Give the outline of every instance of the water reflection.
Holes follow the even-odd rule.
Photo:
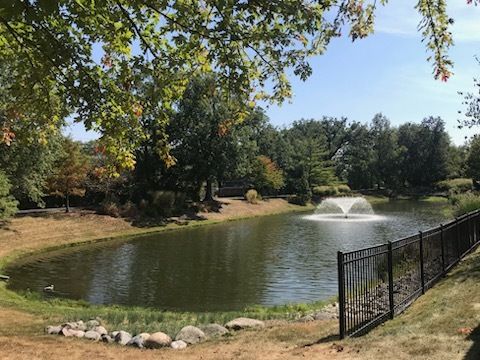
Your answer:
[[[404,201],[375,206],[375,213],[386,217],[383,221],[356,223],[348,221],[340,222],[320,222],[305,220],[304,215],[290,214],[239,221],[161,234],[128,241],[85,246],[38,256],[26,260],[7,270],[11,278],[9,288],[39,291],[47,284],[53,283],[61,296],[85,300],[98,304],[119,304],[149,306],[166,309],[201,311],[239,309],[252,304],[272,305],[293,302],[307,302],[327,298],[336,294],[336,251],[345,251],[392,240],[435,225],[443,220],[438,205]]]

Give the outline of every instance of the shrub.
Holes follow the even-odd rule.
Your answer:
[[[0,170],[0,220],[4,220],[12,216],[16,213],[18,203],[15,199],[10,193],[11,185],[6,175]]]
[[[119,205],[117,202],[109,200],[104,200],[104,201],[100,203],[100,207],[99,211],[101,214],[108,215],[114,217],[120,217],[121,214],[121,210]]]
[[[351,192],[351,190],[349,186],[345,184],[341,184],[336,187],[338,192],[342,194],[347,194]]]
[[[251,189],[246,192],[245,197],[246,201],[251,204],[257,204],[260,199],[259,196],[258,192],[254,189]]]
[[[300,205],[302,206],[306,205],[310,198],[307,194],[302,194],[304,195],[292,195],[288,196],[287,201],[292,204],[296,205]]]
[[[441,181],[436,184],[437,188],[441,191],[446,191],[453,194],[463,193],[472,190],[473,186],[473,182],[472,179],[462,178],[455,178],[457,179],[452,179]]]
[[[480,196],[473,193],[467,193],[463,194],[455,195],[451,197],[451,201],[454,206],[454,212],[455,216],[459,216],[476,210],[480,209]]]
[[[153,216],[169,216],[173,213],[176,197],[175,192],[167,190],[162,190],[158,191],[152,191],[150,194],[151,198],[150,205],[147,209]]]
[[[121,215],[126,217],[133,218],[137,217],[138,215],[138,209],[136,205],[130,201],[127,201],[121,208]]]
[[[317,186],[313,188],[313,192],[315,195],[322,196],[330,196],[337,195],[338,193],[337,188],[334,186]]]

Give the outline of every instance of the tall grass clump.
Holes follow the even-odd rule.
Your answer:
[[[455,195],[450,198],[454,208],[454,216],[458,216],[480,209],[480,196],[476,194],[469,192],[471,193],[467,193]]]
[[[261,199],[260,195],[258,193],[255,189],[251,189],[246,192],[245,197],[246,201],[251,204],[257,204]]]

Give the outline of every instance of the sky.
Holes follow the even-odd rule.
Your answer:
[[[311,59],[313,75],[304,82],[290,76],[294,97],[281,105],[271,105],[265,108],[272,124],[280,127],[289,126],[293,121],[303,119],[320,119],[324,116],[347,117],[352,121],[369,122],[375,114],[380,112],[389,118],[393,125],[399,125],[406,122],[419,122],[427,116],[439,116],[446,121],[446,128],[455,144],[460,145],[465,142],[465,138],[480,132],[480,127],[476,129],[458,129],[458,119],[462,117],[458,112],[465,109],[458,91],[474,91],[473,77],[480,75],[480,65],[475,59],[475,55],[480,55],[480,7],[468,6],[465,1],[455,0],[448,1],[448,12],[455,21],[452,31],[455,44],[448,53],[454,62],[453,75],[446,83],[433,79],[431,63],[427,62],[427,54],[416,26],[421,19],[414,8],[416,1],[390,0],[389,4],[377,12],[375,33],[367,38],[353,43],[346,37],[333,40],[325,54]],[[86,132],[81,124],[75,124],[67,127],[65,132],[76,139],[84,141],[99,137],[96,133]]]

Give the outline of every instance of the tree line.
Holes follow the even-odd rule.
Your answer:
[[[216,189],[231,181],[242,181],[246,188],[255,188],[261,195],[292,194],[292,201],[303,203],[316,196],[329,195],[329,187],[360,189],[381,189],[393,196],[403,192],[432,192],[442,180],[469,177],[480,181],[480,138],[475,137],[463,147],[454,145],[446,131],[444,121],[438,117],[427,117],[419,123],[410,122],[393,127],[385,115],[378,114],[367,124],[343,118],[302,119],[285,128],[273,127],[262,108],[252,107],[248,110],[232,105],[237,99],[224,97],[214,76],[205,75],[191,79],[182,97],[173,110],[169,124],[161,132],[153,114],[141,118],[142,133],[148,134],[135,150],[135,167],[114,175],[103,144],[97,141],[83,144],[64,137],[59,131],[47,132],[42,138],[30,136],[26,131],[0,145],[0,206],[4,214],[11,214],[19,202],[22,207],[42,206],[56,197],[68,207],[71,196],[78,202],[83,197],[82,203],[116,209],[122,207],[139,209],[152,216],[168,215],[177,208],[184,208],[186,204],[212,200]],[[164,155],[158,147],[159,137],[163,138],[166,132],[170,149],[171,163],[164,161]],[[246,112],[239,117],[238,111]]]

